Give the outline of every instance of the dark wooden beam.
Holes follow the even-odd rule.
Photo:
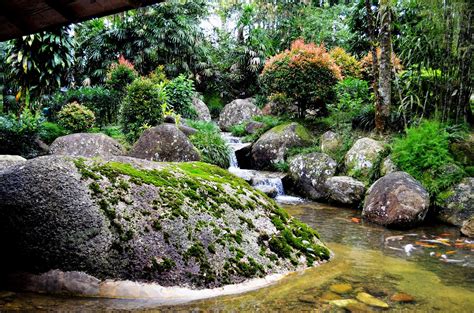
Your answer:
[[[34,27],[19,14],[18,10],[16,10],[9,5],[8,1],[0,1],[0,11],[4,17],[6,19],[23,33],[29,33],[33,31]]]
[[[64,1],[46,0],[46,4],[54,10],[56,11],[67,20],[71,22],[75,22],[78,18],[78,17],[75,11],[68,6],[68,3],[74,2],[70,0]]]

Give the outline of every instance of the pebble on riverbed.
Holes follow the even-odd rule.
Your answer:
[[[364,292],[359,292],[356,297],[359,301],[371,306],[375,307],[384,308],[389,308],[389,305],[381,300],[380,300],[369,294]]]
[[[397,302],[408,303],[413,302],[416,300],[411,295],[404,293],[397,293],[393,295],[392,296],[390,299],[392,301]]]
[[[353,288],[351,287],[353,286],[347,283],[343,283],[341,284],[337,284],[331,285],[329,289],[333,292],[339,294],[343,294],[351,292]]]

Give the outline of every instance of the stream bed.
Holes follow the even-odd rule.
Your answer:
[[[408,231],[389,230],[365,223],[359,219],[359,211],[310,202],[285,206],[289,213],[316,228],[335,255],[331,261],[300,273],[291,274],[271,286],[247,293],[208,299],[175,306],[159,306],[151,300],[135,300],[80,298],[23,293],[8,294],[0,291],[0,311],[11,310],[27,310],[31,311],[52,310],[75,312],[106,310],[124,310],[182,312],[254,312],[258,311],[269,312],[279,311],[344,312],[344,310],[328,302],[339,299],[354,299],[362,292],[368,293],[389,305],[388,311],[401,312],[474,312],[474,243],[464,237],[460,237],[457,228],[443,225],[422,226]],[[387,311],[388,310],[359,304],[350,306],[353,312]],[[400,302],[395,300],[403,300],[408,302]]]

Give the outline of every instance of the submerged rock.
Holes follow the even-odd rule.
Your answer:
[[[10,166],[27,161],[26,159],[20,156],[16,155],[0,155],[0,171]]]
[[[415,301],[414,297],[408,294],[404,293],[395,293],[397,294],[393,294],[390,298],[391,301],[398,302],[406,303],[413,302]]]
[[[362,217],[367,220],[374,223],[390,227],[394,227],[405,228],[415,226],[424,220],[430,204],[428,193],[421,184],[408,174],[404,172],[395,172],[387,175],[376,181],[368,190],[362,213]]]
[[[329,199],[330,200],[341,204],[352,205],[360,203],[363,198],[365,191],[365,185],[361,182],[351,177],[347,176],[333,176],[335,177],[330,177],[326,180],[325,185]]]
[[[357,300],[353,299],[341,299],[339,300],[335,300],[329,301],[329,305],[330,304],[334,305],[340,308],[345,308],[350,305],[358,304],[359,303]]]
[[[383,143],[377,141],[370,138],[362,138],[357,140],[351,148],[347,153],[345,157],[345,165],[349,175],[355,177],[368,178],[371,170],[379,155],[384,149]]]
[[[322,199],[327,197],[327,192],[325,184],[326,180],[335,174],[337,165],[335,161],[326,154],[314,152],[315,153],[304,154],[298,155],[290,159],[289,164],[289,172],[292,179],[295,183],[297,187],[296,190],[300,190],[300,192],[314,200]]]
[[[353,288],[351,284],[345,283],[340,283],[342,284],[337,284],[331,285],[329,289],[333,292],[339,294],[343,294],[351,292]]]
[[[293,122],[277,126],[269,130],[262,135],[252,147],[252,158],[255,168],[262,169],[267,168],[272,164],[284,161],[285,154],[290,148],[297,147],[302,147],[310,145],[312,139],[310,134],[302,125]]]
[[[176,162],[199,161],[200,157],[198,150],[193,145],[184,133],[174,124],[164,124],[145,130],[138,140],[131,149],[129,155],[137,158],[162,162]]]
[[[74,158],[66,156],[49,156],[33,159],[0,172],[0,244],[5,255],[0,271],[42,273],[55,269],[63,271],[80,271],[100,279],[147,281],[157,282],[163,286],[213,287],[242,282],[247,279],[304,268],[329,257],[329,250],[322,244],[316,231],[296,220],[242,180],[217,167],[202,163],[160,163],[126,157],[112,157],[107,161],[100,159]]]
[[[389,308],[389,305],[383,301],[378,299],[373,296],[369,294],[364,292],[361,292],[357,294],[356,299],[363,303],[364,303],[370,306],[382,308]]]
[[[474,177],[468,177],[463,179],[460,183],[454,186],[449,190],[445,192],[443,196],[444,198],[438,212],[438,218],[442,221],[459,227],[463,226],[463,223],[471,218],[474,218]]]
[[[61,136],[54,140],[49,149],[49,153],[55,155],[63,155],[76,156],[91,157],[102,156],[100,157],[124,155],[124,150],[120,143],[105,134],[97,133],[76,133],[71,135]]]
[[[211,117],[209,109],[205,103],[200,99],[197,97],[193,97],[192,103],[194,108],[195,108],[199,120],[201,120],[209,122],[211,121]]]
[[[248,98],[246,99],[238,99],[234,100],[225,106],[220,114],[219,119],[219,127],[224,131],[230,131],[231,126],[237,125],[249,120],[253,117],[262,114],[259,108],[255,106],[253,98]]]

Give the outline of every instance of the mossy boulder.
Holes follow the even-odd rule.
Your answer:
[[[430,203],[430,198],[428,193],[420,183],[407,173],[399,171],[388,174],[375,182],[369,189],[366,196],[362,213],[362,217],[366,220],[377,224],[393,228],[408,228],[417,225],[423,221],[428,211]]]
[[[319,200],[327,197],[327,190],[325,184],[326,180],[334,175],[335,175],[337,164],[338,163],[326,154],[314,152],[316,153],[302,154],[298,155],[290,159],[289,164],[289,174],[296,186],[294,189],[299,191],[303,196],[306,196],[314,200]]]
[[[112,138],[104,134],[98,133],[77,133],[59,137],[54,140],[49,149],[49,154],[60,155],[78,156],[89,157],[94,157],[99,156],[103,157],[124,155],[125,151],[121,144]]]
[[[56,156],[49,156],[33,159],[0,172],[0,242],[4,256],[1,271],[18,271],[40,273],[55,269],[63,271],[81,271],[100,279],[147,281],[156,282],[164,286],[213,287],[242,282],[249,278],[262,277],[272,273],[283,273],[307,267],[329,258],[330,252],[320,240],[316,231],[290,216],[270,199],[227,171],[204,163],[160,163],[126,157],[113,157],[107,160]]]
[[[455,160],[466,166],[474,166],[474,133],[471,133],[467,138],[461,141],[455,142],[450,145],[450,150],[454,156]]]
[[[296,147],[302,147],[311,145],[312,141],[311,134],[300,124],[293,122],[280,125],[273,128],[264,133],[255,143],[252,147],[252,159],[255,168],[260,169],[269,168],[272,164],[284,161],[286,152],[291,148]]]
[[[460,227],[462,226],[464,222],[474,217],[474,177],[468,177],[463,179],[460,183],[454,186],[447,191],[442,193],[440,197],[441,202],[438,214],[438,219],[444,222]]]
[[[137,158],[161,162],[176,162],[199,161],[200,157],[198,150],[194,146],[188,138],[175,124],[166,123],[155,127],[150,128],[144,131],[129,153],[130,156]]]
[[[252,117],[257,116],[262,114],[260,109],[254,104],[254,98],[248,98],[246,99],[238,99],[234,100],[226,105],[220,113],[218,125],[224,131],[230,131],[231,127],[252,119]]]
[[[346,154],[345,159],[345,165],[348,175],[363,180],[367,180],[370,175],[370,172],[373,167],[379,156],[384,150],[384,145],[380,142],[370,138],[362,138],[357,140],[351,148]]]

